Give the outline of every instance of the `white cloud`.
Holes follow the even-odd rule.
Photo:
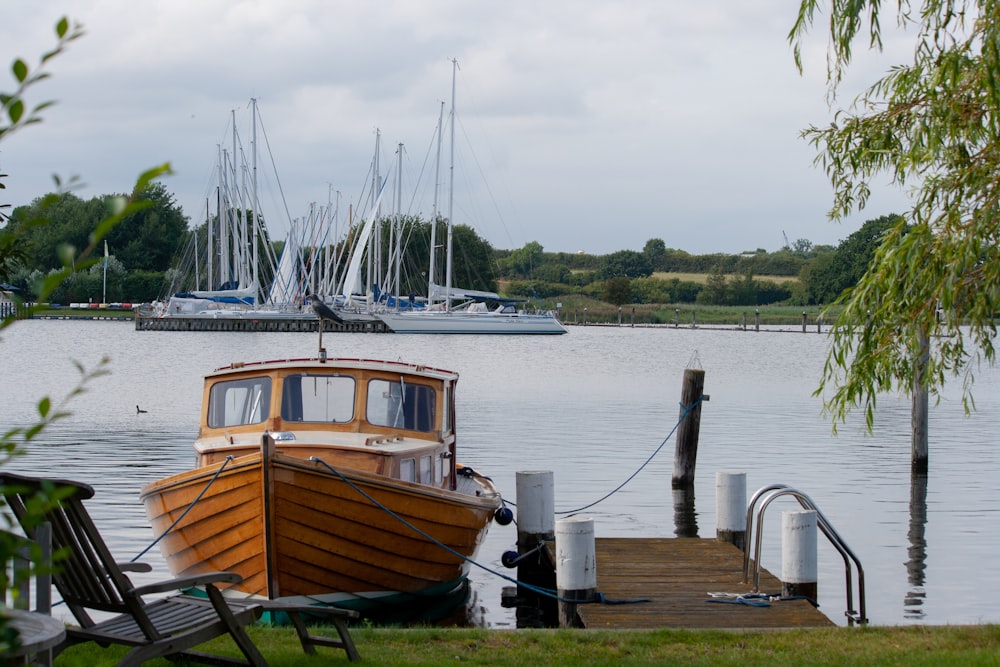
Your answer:
[[[535,239],[551,251],[640,249],[650,237],[695,253],[780,247],[783,235],[834,244],[868,219],[906,207],[899,191],[878,189],[868,210],[840,227],[824,221],[832,197],[825,176],[812,166],[813,152],[797,135],[804,126],[829,122],[825,102],[825,37],[819,30],[806,46],[806,75],[796,73],[786,38],[796,7],[783,2],[711,3],[648,0],[626,3],[510,0],[500,3],[433,0],[371,3],[358,0],[157,1],[93,0],[73,3],[19,3],[9,8],[0,35],[5,62],[20,54],[30,60],[51,45],[51,27],[62,11],[83,23],[88,34],[52,63],[53,78],[37,88],[38,99],[57,99],[43,123],[3,142],[0,169],[9,175],[4,200],[19,206],[51,190],[51,174],[79,174],[87,185],[80,196],[126,191],[141,170],[168,160],[177,174],[164,181],[190,218],[201,219],[219,145],[229,145],[232,111],[245,141],[249,140],[248,102],[256,97],[291,216],[305,216],[310,202],[325,202],[331,185],[356,205],[372,158],[375,127],[382,131],[386,171],[398,142],[405,142],[411,183],[424,163],[442,100],[450,99],[451,58],[458,58],[459,139],[471,142],[459,150],[461,173],[455,181],[475,188],[475,199],[456,192],[456,219],[475,225],[495,246],[513,248]],[[889,43],[890,58],[861,57],[845,85],[845,100],[876,78],[892,60],[909,56],[905,39]],[[423,196],[419,211],[429,215],[429,199]]]

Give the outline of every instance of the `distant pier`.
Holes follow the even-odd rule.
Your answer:
[[[259,332],[318,332],[319,320],[314,314],[290,314],[286,316],[270,316],[264,317],[249,315],[244,317],[168,316],[160,317],[143,315],[140,311],[135,317],[135,331],[178,331]],[[391,331],[382,321],[374,318],[347,319],[339,323],[325,320],[323,332],[390,333]]]

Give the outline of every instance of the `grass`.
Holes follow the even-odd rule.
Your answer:
[[[785,665],[876,666],[997,665],[1000,661],[1000,626],[996,625],[932,627],[910,626],[740,632],[671,630],[638,631],[584,630],[501,630],[434,628],[416,629],[356,628],[352,632],[364,664],[385,666],[470,664],[503,667],[517,667],[528,664],[563,665],[634,665],[657,664],[718,665],[781,667]],[[320,649],[316,657],[303,654],[291,628],[253,627],[249,633],[272,666],[347,664],[346,654],[340,649]],[[93,644],[74,646],[55,660],[56,667],[113,665],[126,653],[122,648],[102,649]],[[204,646],[235,656],[238,652],[227,637]],[[148,665],[185,664],[158,659]]]
[[[711,274],[706,273],[664,272],[653,272],[652,277],[661,280],[669,280],[676,279],[683,282],[692,282],[700,284],[706,284]],[[783,284],[789,282],[794,282],[799,280],[798,276],[768,275],[753,275],[754,280],[763,281],[769,281],[778,284]],[[731,274],[726,277],[730,280],[735,277],[742,278],[742,275],[734,276]]]
[[[823,309],[818,306],[769,305],[765,306],[717,306],[698,304],[650,304],[624,305],[620,310],[617,306],[580,295],[571,295],[556,299],[561,302],[560,317],[563,323],[571,324],[618,323],[620,318],[622,325],[637,324],[650,324],[673,325],[676,319],[681,327],[690,326],[693,318],[697,325],[732,326],[742,325],[745,319],[748,327],[753,327],[758,313],[761,325],[775,325],[794,326],[801,325],[804,312],[809,328],[814,328]],[[543,307],[554,308],[554,300],[547,300]],[[828,318],[823,321],[830,324],[832,319]]]

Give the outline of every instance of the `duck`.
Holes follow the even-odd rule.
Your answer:
[[[136,407],[137,414],[142,414],[147,413],[147,410],[145,410],[141,409],[137,404]]]

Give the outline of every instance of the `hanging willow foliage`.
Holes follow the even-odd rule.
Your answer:
[[[975,373],[983,363],[994,364],[1000,263],[1000,20],[1000,7],[993,1],[927,0],[921,3],[900,2],[895,12],[895,25],[915,35],[913,63],[894,67],[825,127],[808,127],[801,135],[817,149],[816,163],[824,169],[834,187],[830,217],[836,220],[865,207],[873,177],[889,175],[895,184],[911,191],[912,208],[888,231],[867,273],[836,301],[843,309],[832,330],[832,342],[818,391],[835,426],[853,409],[863,405],[870,430],[879,393],[910,388],[917,378],[936,396],[947,379],[961,378],[965,410],[973,409],[972,388]],[[879,0],[833,0],[829,5],[829,39],[827,63],[828,98],[832,100],[851,61],[853,44],[863,38],[871,50],[882,48],[882,8]],[[788,37],[801,72],[801,44],[820,8],[819,0],[802,0],[797,19]],[[927,367],[921,373],[917,361],[921,338],[929,333],[934,341]]]

